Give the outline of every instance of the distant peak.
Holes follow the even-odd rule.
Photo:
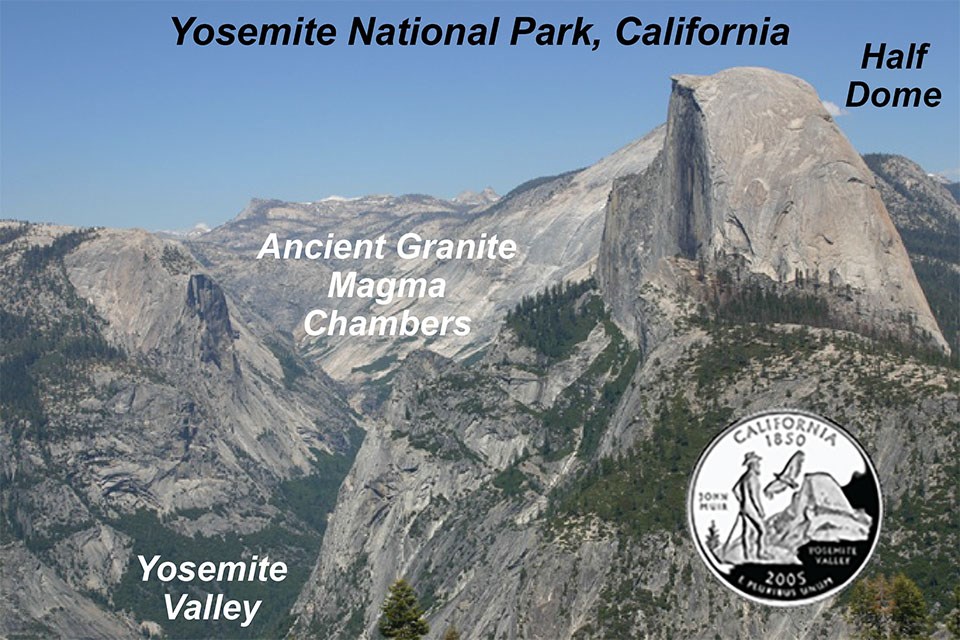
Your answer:
[[[491,204],[499,200],[501,196],[491,187],[488,186],[479,193],[471,190],[464,190],[451,200],[457,204],[474,206],[477,205]]]

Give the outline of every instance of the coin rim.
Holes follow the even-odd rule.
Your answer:
[[[690,480],[687,495],[687,516],[688,529],[698,554],[713,576],[727,589],[741,597],[766,606],[783,607],[795,607],[808,605],[836,595],[850,585],[866,567],[873,556],[880,539],[884,512],[883,495],[878,472],[872,460],[857,438],[845,428],[830,419],[809,411],[797,409],[782,408],[761,411],[750,414],[733,422],[713,437],[699,456]],[[745,593],[732,585],[724,575],[715,568],[705,553],[696,532],[694,521],[693,501],[694,489],[704,462],[718,442],[724,438],[729,432],[743,424],[764,416],[783,413],[797,414],[818,420],[835,428],[845,435],[860,453],[872,475],[878,494],[877,530],[870,549],[865,559],[849,578],[840,585],[810,598],[789,601],[781,600],[769,600]]]

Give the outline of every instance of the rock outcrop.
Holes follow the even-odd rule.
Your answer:
[[[874,173],[879,193],[911,256],[918,250],[927,249],[919,242],[912,246],[912,235],[936,233],[951,236],[956,240],[960,231],[960,205],[948,188],[938,177],[929,175],[922,167],[909,159],[899,155],[872,153],[864,155],[864,160]],[[955,261],[960,258],[955,250],[948,258]]]
[[[235,219],[190,242],[191,250],[204,261],[227,291],[243,297],[258,314],[276,326],[294,333],[304,354],[337,380],[355,383],[382,376],[407,354],[429,343],[429,349],[449,357],[467,357],[489,343],[500,327],[500,319],[521,297],[563,280],[582,280],[593,272],[603,229],[603,211],[614,179],[643,171],[663,145],[664,127],[659,127],[587,168],[559,175],[528,181],[497,200],[490,194],[478,207],[471,199],[449,201],[422,195],[329,198],[309,203],[288,203],[275,200],[256,200]],[[338,238],[375,238],[383,233],[391,243],[411,230],[426,238],[478,238],[482,233],[517,240],[520,255],[508,261],[400,261],[390,252],[385,260],[253,260],[270,231],[278,233],[279,238],[324,239],[332,232]],[[314,308],[335,309],[342,315],[392,314],[406,308],[418,315],[458,315],[472,318],[471,333],[464,338],[379,340],[334,337],[310,338],[302,330],[304,315]],[[447,279],[445,298],[397,299],[392,305],[378,305],[361,298],[329,299],[330,272],[355,270],[365,277],[405,276]]]
[[[850,636],[838,606],[828,601],[802,608],[760,609],[719,586],[700,561],[684,528],[683,505],[690,470],[700,450],[732,417],[787,404],[827,415],[848,426],[870,452],[880,475],[886,508],[878,571],[919,571],[933,613],[949,610],[949,591],[929,589],[940,567],[957,566],[957,532],[942,517],[956,505],[957,370],[908,357],[900,346],[827,327],[801,327],[775,322],[715,322],[696,307],[725,269],[737,269],[778,291],[792,288],[822,296],[829,310],[855,315],[855,325],[894,330],[900,320],[938,344],[932,319],[873,185],[901,207],[892,220],[916,232],[903,238],[912,260],[940,271],[917,272],[931,293],[955,274],[952,209],[914,168],[884,160],[867,173],[805,83],[765,70],[732,70],[709,79],[677,78],[668,123],[589,168],[527,183],[494,202],[494,195],[450,201],[424,196],[331,198],[309,203],[255,201],[237,220],[191,240],[175,241],[138,231],[75,231],[43,225],[0,223],[0,365],[18,394],[4,405],[0,443],[0,635],[232,637],[237,628],[166,620],[157,583],[139,581],[134,554],[176,550],[178,561],[269,553],[298,570],[268,599],[249,637],[372,638],[388,584],[401,575],[414,584],[435,632],[456,624],[465,638],[756,637],[838,638]],[[446,278],[452,283],[447,299],[406,301],[417,314],[452,313],[484,318],[467,340],[395,341],[289,339],[308,309],[324,305],[331,268]],[[424,261],[407,271],[395,262],[254,261],[267,232],[306,238],[396,236],[412,229],[427,237],[467,238],[487,232],[524,241],[518,260],[492,264]],[[608,308],[588,289],[502,317],[522,299],[563,280],[582,280],[598,266]],[[786,529],[812,505],[832,505],[856,521],[831,485],[801,493]],[[368,402],[346,405],[347,384],[334,383],[318,365],[371,391]],[[930,303],[940,320],[955,312],[954,288],[941,286],[941,304]],[[942,205],[943,215],[921,216],[927,194]],[[369,303],[343,300],[343,313],[369,313]],[[369,431],[355,460],[356,425]],[[637,336],[644,349],[624,337],[617,325]]]
[[[692,268],[715,272],[735,264],[775,285],[807,284],[842,294],[847,303],[833,305],[850,327],[866,327],[882,334],[894,333],[905,339],[917,333],[932,347],[948,349],[915,276],[902,242],[879,195],[873,175],[825,110],[813,88],[798,78],[766,69],[738,67],[705,77],[681,75],[674,77],[664,147],[649,169],[640,175],[618,180],[610,196],[598,271],[605,296],[619,322],[643,341],[651,339],[649,323],[638,316],[638,295],[645,284],[672,285]]]
[[[402,576],[415,586],[434,630],[456,625],[465,638],[715,638],[842,638],[850,636],[838,607],[828,601],[801,608],[754,608],[720,585],[700,561],[683,526],[683,502],[689,474],[702,445],[727,424],[725,416],[744,415],[764,407],[790,404],[838,417],[873,451],[891,506],[924,477],[937,487],[928,502],[932,512],[943,513],[950,501],[951,472],[946,462],[955,450],[955,373],[886,355],[862,355],[849,338],[821,328],[805,338],[813,350],[798,358],[787,327],[750,333],[752,352],[726,335],[692,331],[660,343],[635,372],[618,403],[602,420],[603,442],[596,457],[590,455],[588,427],[618,365],[598,380],[584,379],[571,383],[555,398],[514,392],[518,372],[527,385],[545,387],[575,361],[582,371],[600,371],[611,364],[602,330],[592,332],[566,359],[543,365],[506,330],[482,362],[468,367],[434,356],[411,357],[399,371],[381,418],[368,435],[343,486],[317,564],[298,603],[292,638],[372,638],[389,583]],[[799,521],[811,514],[810,526],[857,527],[858,517],[838,488],[814,478],[798,492]],[[930,522],[911,526],[894,507],[884,524],[886,535],[911,541],[895,554],[917,553]],[[938,533],[929,553],[945,561],[955,537]],[[890,374],[875,394],[863,390],[874,370]],[[571,447],[546,447],[554,435],[567,433]],[[806,532],[787,509],[785,530]],[[740,366],[703,378],[704,371],[719,371],[728,357]]]
[[[358,437],[354,418],[335,384],[297,359],[278,333],[260,334],[250,328],[250,311],[239,308],[182,245],[141,231],[78,230],[40,225],[0,223],[0,272],[3,405],[0,414],[0,636],[120,638],[137,636],[136,625],[162,619],[165,634],[182,638],[184,629],[172,630],[164,616],[160,582],[145,584],[133,577],[140,567],[135,556],[160,546],[186,559],[214,535],[229,555],[246,553],[238,535],[260,535],[274,554],[311,559],[323,525],[319,491],[307,511],[282,498],[284,482],[294,478],[303,483],[327,471]],[[302,538],[283,537],[289,528]]]

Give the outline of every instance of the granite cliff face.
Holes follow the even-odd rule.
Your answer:
[[[675,81],[668,123],[589,168],[524,184],[500,199],[488,192],[445,200],[424,196],[333,198],[307,203],[256,200],[236,219],[208,233],[173,240],[138,231],[87,231],[0,222],[0,313],[4,383],[0,469],[0,563],[0,634],[61,637],[234,636],[237,628],[168,623],[155,606],[162,596],[137,582],[135,554],[174,547],[187,559],[234,559],[265,551],[291,565],[291,576],[263,607],[252,637],[371,638],[388,584],[401,575],[415,585],[435,633],[456,624],[464,638],[848,638],[840,609],[826,602],[800,609],[770,610],[741,600],[713,581],[689,542],[683,511],[688,475],[702,447],[734,417],[784,404],[828,415],[851,429],[871,454],[881,476],[887,517],[875,567],[907,572],[922,585],[937,616],[950,607],[938,568],[957,565],[958,534],[942,518],[956,505],[958,372],[908,340],[943,344],[880,196],[899,228],[937,320],[955,337],[957,205],[941,198],[942,189],[904,158],[867,159],[872,175],[838,132],[807,84],[771,71],[749,69]],[[309,340],[297,330],[307,309],[325,306],[329,274],[334,268],[380,275],[436,275],[452,282],[446,300],[414,300],[415,313],[472,315],[480,320],[466,341]],[[370,237],[416,231],[426,237],[474,237],[485,231],[522,242],[521,257],[507,263],[371,263],[253,260],[271,230],[283,238]],[[722,306],[748,287],[787,299],[798,292],[819,301],[811,308],[838,314],[838,327],[793,320],[751,318]],[[338,300],[343,313],[370,313],[371,304]],[[357,390],[375,389],[380,396],[346,406]],[[600,285],[554,286],[594,275]]]
[[[851,632],[829,602],[792,610],[766,610],[737,599],[711,580],[687,540],[682,509],[688,475],[700,450],[732,417],[786,404],[833,416],[853,430],[873,453],[891,508],[886,531],[904,547],[882,545],[877,564],[884,571],[906,564],[927,530],[933,533],[930,554],[947,561],[957,537],[928,520],[920,527],[906,519],[920,469],[931,477],[933,511],[943,511],[954,497],[947,458],[956,450],[956,371],[898,357],[888,343],[833,328],[810,328],[770,321],[759,324],[738,317],[717,322],[700,311],[723,271],[742,271],[724,287],[753,286],[786,299],[798,290],[866,336],[889,334],[941,348],[945,344],[869,170],[833,124],[808,84],[767,70],[745,69],[705,79],[677,78],[661,153],[640,173],[616,179],[609,197],[599,259],[600,294],[609,312],[556,356],[556,341],[539,316],[589,315],[589,296],[544,298],[525,312],[519,308],[479,361],[466,366],[444,359],[413,357],[406,359],[344,485],[314,573],[298,604],[293,636],[374,637],[378,608],[391,581],[402,575],[418,587],[435,630],[455,624],[467,638],[790,637],[846,637]]]
[[[320,464],[348,452],[356,424],[338,389],[321,371],[309,371],[276,336],[250,330],[248,312],[241,310],[183,246],[141,231],[75,230],[53,226],[4,223],[0,225],[0,268],[3,399],[0,438],[0,561],[5,566],[0,583],[0,635],[109,638],[133,637],[142,622],[149,628],[166,621],[160,589],[138,584],[136,553],[177,553],[187,557],[207,540],[218,540],[223,553],[241,555],[247,551],[238,534],[274,551],[309,561],[318,535],[315,522],[283,498],[284,487],[315,475]],[[304,537],[282,538],[290,530]]]
[[[434,630],[455,625],[465,638],[735,638],[844,638],[852,633],[831,601],[796,609],[769,609],[740,600],[714,580],[697,557],[686,530],[683,506],[689,474],[701,449],[736,416],[787,404],[833,416],[855,432],[875,458],[889,511],[875,568],[887,572],[910,566],[916,552],[946,567],[955,556],[956,534],[934,522],[955,498],[950,461],[957,451],[957,372],[884,352],[865,355],[870,343],[854,334],[793,326],[731,327],[708,323],[663,340],[643,359],[608,319],[602,318],[559,359],[549,357],[507,328],[480,362],[468,366],[426,354],[407,359],[342,488],[314,571],[294,611],[299,616],[291,637],[375,638],[380,605],[391,581],[403,576],[417,588]],[[907,519],[922,476],[930,518],[918,523]],[[585,313],[585,298],[560,302],[561,312]],[[560,394],[544,393],[558,385]]]
[[[928,302],[953,353],[960,353],[960,255],[957,247],[960,242],[960,204],[941,180],[928,174],[914,162],[901,156],[886,154],[866,154],[864,159],[875,175],[878,189],[908,251],[914,270],[921,282]]]
[[[804,285],[833,293],[832,311],[852,328],[868,327],[882,333],[893,332],[906,339],[916,332],[933,347],[948,349],[915,276],[906,251],[881,199],[873,174],[828,115],[812,87],[797,78],[765,69],[747,68],[726,70],[709,77],[674,76],[663,150],[646,172],[617,181],[607,207],[604,244],[599,259],[600,281],[616,319],[637,336],[657,331],[637,317],[644,305],[637,298],[644,285],[675,287],[692,268],[714,273],[724,269],[740,269],[777,285]]]
[[[302,330],[303,316],[313,308],[336,309],[343,315],[398,313],[404,307],[419,315],[459,315],[473,318],[470,336],[431,341],[429,349],[449,357],[468,357],[489,342],[499,329],[499,319],[523,296],[565,279],[579,280],[587,277],[595,267],[603,226],[603,210],[614,179],[644,170],[664,142],[662,126],[587,168],[557,176],[531,180],[490,204],[490,195],[477,206],[471,198],[449,201],[421,195],[374,196],[352,199],[332,198],[310,203],[288,203],[272,200],[253,201],[237,218],[189,243],[190,247],[228,289],[244,299],[269,324],[292,332],[304,356],[314,361],[336,380],[359,384],[387,373],[403,356],[426,345],[426,339],[388,340],[307,337]],[[331,231],[339,238],[363,239],[385,234],[392,243],[411,230],[426,238],[477,238],[482,233],[517,240],[521,254],[509,261],[399,261],[391,254],[385,260],[369,261],[253,260],[269,233],[277,232],[282,242],[285,238],[325,239]],[[443,299],[399,299],[390,305],[377,305],[362,299],[327,299],[331,271],[355,270],[368,277],[401,276],[445,278],[449,284]]]

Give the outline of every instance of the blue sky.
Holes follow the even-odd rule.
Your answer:
[[[16,2],[0,0],[0,217],[83,225],[177,229],[202,221],[215,226],[236,215],[252,196],[308,202],[326,196],[416,192],[451,197],[461,190],[492,186],[501,193],[528,179],[588,165],[664,121],[672,73],[710,73],[736,65],[766,66],[798,75],[816,87],[822,99],[842,104],[851,79],[892,86],[941,87],[943,103],[936,109],[853,108],[837,121],[858,150],[904,153],[932,172],[949,171],[955,180],[960,162],[960,2],[656,3],[652,2],[418,3],[314,3]],[[614,41],[617,22],[631,14],[646,22],[662,22],[669,16],[702,16],[705,22],[762,22],[765,16],[790,25],[790,44],[785,47],[623,47]],[[172,15],[213,23],[295,22],[300,15],[337,25],[339,41],[330,47],[177,47]],[[345,40],[354,15],[393,21],[421,15],[424,22],[483,22],[502,16],[500,40],[495,47],[348,47]],[[560,23],[584,16],[602,42],[597,51],[567,47],[507,46],[509,26],[518,14]],[[913,41],[932,43],[921,70],[860,70],[860,59],[867,41],[905,48]]]

